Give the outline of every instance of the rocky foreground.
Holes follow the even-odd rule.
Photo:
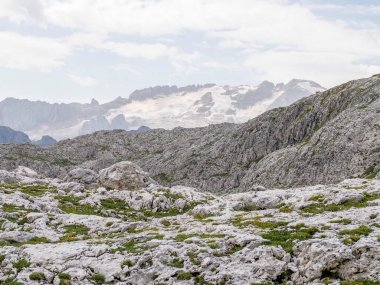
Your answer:
[[[122,162],[96,173],[92,170],[74,169],[62,180],[41,177],[31,169],[20,167],[12,172],[0,171],[0,284],[204,284],[380,284],[380,181],[375,179],[350,179],[335,185],[322,185],[293,189],[278,189],[268,190],[261,186],[253,187],[250,192],[231,194],[221,197],[199,192],[195,189],[181,186],[167,188],[159,185],[137,166],[128,162]]]

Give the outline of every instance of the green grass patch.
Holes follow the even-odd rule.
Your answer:
[[[2,210],[7,213],[12,213],[22,211],[27,212],[28,212],[28,213],[33,211],[29,209],[24,208],[26,207],[20,206],[9,204],[5,204],[2,206]]]
[[[67,225],[63,227],[65,229],[66,233],[75,233],[75,235],[87,235],[89,231],[89,228],[87,226],[79,224],[74,224],[76,225]]]
[[[181,272],[176,274],[176,278],[179,280],[191,280],[193,276],[190,272]]]
[[[380,285],[380,281],[361,280],[355,280],[351,281],[341,281],[340,285]]]
[[[330,223],[336,223],[344,225],[347,225],[352,223],[352,220],[350,219],[341,219],[339,220],[331,220]]]
[[[357,228],[349,230],[350,229],[340,231],[339,234],[342,235],[361,235],[368,236],[373,230],[370,228],[364,225],[362,225]]]
[[[58,275],[60,282],[59,280],[59,285],[69,285],[71,284],[70,279],[71,281],[71,276],[67,273],[59,273]]]
[[[194,251],[190,251],[186,253],[188,254],[187,255],[192,263],[195,265],[201,265],[201,261],[198,258],[198,252]]]
[[[285,213],[289,213],[293,212],[294,208],[293,210],[293,206],[289,205],[282,205],[278,208],[279,210],[279,212]]]
[[[198,237],[202,239],[212,239],[219,238],[223,238],[226,236],[223,234],[180,234],[175,237],[175,241],[180,242],[182,242],[189,238],[196,237]]]
[[[267,232],[261,234],[262,237],[269,241],[263,243],[266,245],[273,246],[280,246],[287,252],[291,253],[296,240],[302,241],[303,240],[311,239],[316,232],[318,232],[318,229],[314,227],[301,227],[290,230],[274,230]]]
[[[105,282],[105,277],[103,275],[99,274],[95,274],[91,276],[90,279],[92,281],[96,284],[104,284]]]
[[[311,196],[308,200],[309,201],[314,201],[323,202],[324,198],[324,196],[322,195],[315,195]]]
[[[30,266],[30,264],[27,260],[23,259],[21,259],[19,260],[14,263],[13,264],[13,268],[14,268],[18,271],[16,272],[20,272],[25,268],[26,268]]]
[[[122,267],[129,266],[127,267],[132,267],[133,265],[133,264],[132,260],[128,259],[125,259],[122,263]]]
[[[253,226],[257,228],[264,229],[272,229],[280,227],[285,226],[289,223],[288,222],[278,221],[274,221],[270,220],[264,221],[261,220],[261,217],[257,217],[250,219],[244,219],[240,217],[236,217],[231,220],[233,225],[238,227],[242,227]]]
[[[34,272],[29,275],[29,279],[35,281],[39,281],[46,280],[46,275],[45,277],[44,273],[40,272]]]
[[[315,203],[307,206],[301,210],[301,213],[315,214],[319,214],[325,212],[334,212],[347,210],[351,208],[361,208],[368,207],[368,202],[373,200],[380,199],[380,195],[378,194],[371,194],[365,192],[363,193],[364,197],[365,198],[361,201],[355,201],[349,200],[341,204],[335,204]]]
[[[167,263],[167,265],[177,268],[183,268],[184,266],[184,261],[182,259],[178,258],[173,258],[172,260]]]
[[[81,199],[81,198],[70,195],[66,195],[62,196],[57,196],[56,198],[59,202],[59,208],[66,213],[82,215],[101,215],[97,208],[87,204],[83,204],[83,205],[79,203]]]
[[[360,177],[361,178],[367,179],[371,179],[375,178],[376,175],[378,171],[376,171],[374,166],[371,166],[367,168]]]
[[[343,240],[343,243],[346,245],[350,245],[358,241],[358,239],[359,241],[361,237],[357,235],[352,235],[348,237]]]

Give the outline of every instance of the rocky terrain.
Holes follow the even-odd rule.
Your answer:
[[[161,186],[139,167],[131,162],[121,162],[97,172],[87,169],[73,169],[62,179],[45,178],[29,168],[20,166],[12,172],[0,171],[0,284],[54,284],[58,285],[81,284],[342,284],[380,284],[380,181],[375,179],[350,179],[334,185],[321,185],[289,189],[267,189],[261,186],[252,187],[250,192],[220,196],[199,192],[193,188],[181,186],[165,187]]]
[[[286,84],[281,83],[277,84],[265,81],[256,86],[243,85],[239,86],[223,86],[214,84],[196,85],[191,85],[183,87],[171,86],[158,86],[134,91],[128,98],[119,97],[110,102],[102,104],[93,99],[89,104],[72,103],[68,104],[51,104],[46,102],[23,100],[12,98],[8,98],[0,102],[0,124],[25,132],[33,139],[39,138],[44,135],[48,134],[58,139],[69,138],[102,130],[122,129],[127,130],[134,130],[142,126],[171,129],[178,126],[187,127],[200,127],[215,123],[229,122],[240,123],[252,118],[271,108],[288,105],[299,99],[325,89],[313,81],[294,79]]]
[[[70,170],[79,167],[91,169],[97,171],[122,160],[131,160],[150,173],[152,177],[163,186],[182,185],[194,187],[200,190],[219,194],[249,191],[257,184],[273,188],[283,188],[319,184],[336,183],[348,177],[367,178],[380,178],[380,76],[351,81],[336,87],[300,100],[290,106],[269,111],[243,124],[231,124],[227,123],[192,129],[176,128],[170,131],[158,129],[140,133],[130,133],[121,130],[97,132],[93,134],[62,141],[48,149],[41,149],[30,145],[0,146],[0,169],[12,170],[21,165],[29,167],[46,176],[63,178]]]

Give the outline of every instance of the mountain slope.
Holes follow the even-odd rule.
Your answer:
[[[16,131],[8,127],[4,126],[0,126],[0,144],[12,144],[29,143],[31,142],[29,138],[25,133],[18,131]]]
[[[325,90],[315,82],[303,80],[293,80],[286,84],[274,84],[266,81],[257,86],[219,86],[214,84],[194,85],[179,88],[175,86],[159,86],[135,91],[127,99],[119,97],[110,103],[100,104],[94,99],[90,104],[73,103],[69,104],[50,104],[45,102],[22,100],[8,98],[0,103],[0,124],[25,132],[33,139],[48,134],[58,139],[74,137],[78,135],[91,133],[100,130],[122,129],[127,130],[136,129],[143,125],[152,128],[162,128],[171,129],[178,126],[187,127],[200,127],[215,123],[230,122],[238,123],[246,121],[264,112],[269,106],[279,100],[277,104],[287,105],[302,97],[308,96],[318,91]]]
[[[0,148],[2,158],[6,152],[8,158],[1,161],[1,167],[11,169],[18,165],[26,165],[48,175],[64,174],[66,169],[73,168],[79,165],[98,170],[120,160],[133,160],[157,180],[166,185],[182,184],[217,193],[249,190],[256,184],[283,187],[321,183],[329,183],[339,181],[350,176],[374,177],[379,170],[380,160],[380,78],[374,77],[349,82],[321,93],[300,100],[288,107],[271,110],[243,124],[223,124],[191,129],[176,128],[172,131],[162,130],[152,130],[144,133],[134,134],[118,131],[100,132],[57,143],[54,147],[48,150],[43,150],[29,146],[5,147]]]

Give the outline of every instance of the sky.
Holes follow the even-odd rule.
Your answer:
[[[0,0],[0,100],[11,97],[52,102],[89,102],[93,97],[101,102],[110,101],[119,96],[126,97],[134,90],[157,85],[181,85],[214,83],[224,85],[257,84],[264,80],[275,82],[286,82],[294,78],[313,80],[328,88],[347,81],[380,73],[380,0],[335,0],[262,0],[126,0]]]

